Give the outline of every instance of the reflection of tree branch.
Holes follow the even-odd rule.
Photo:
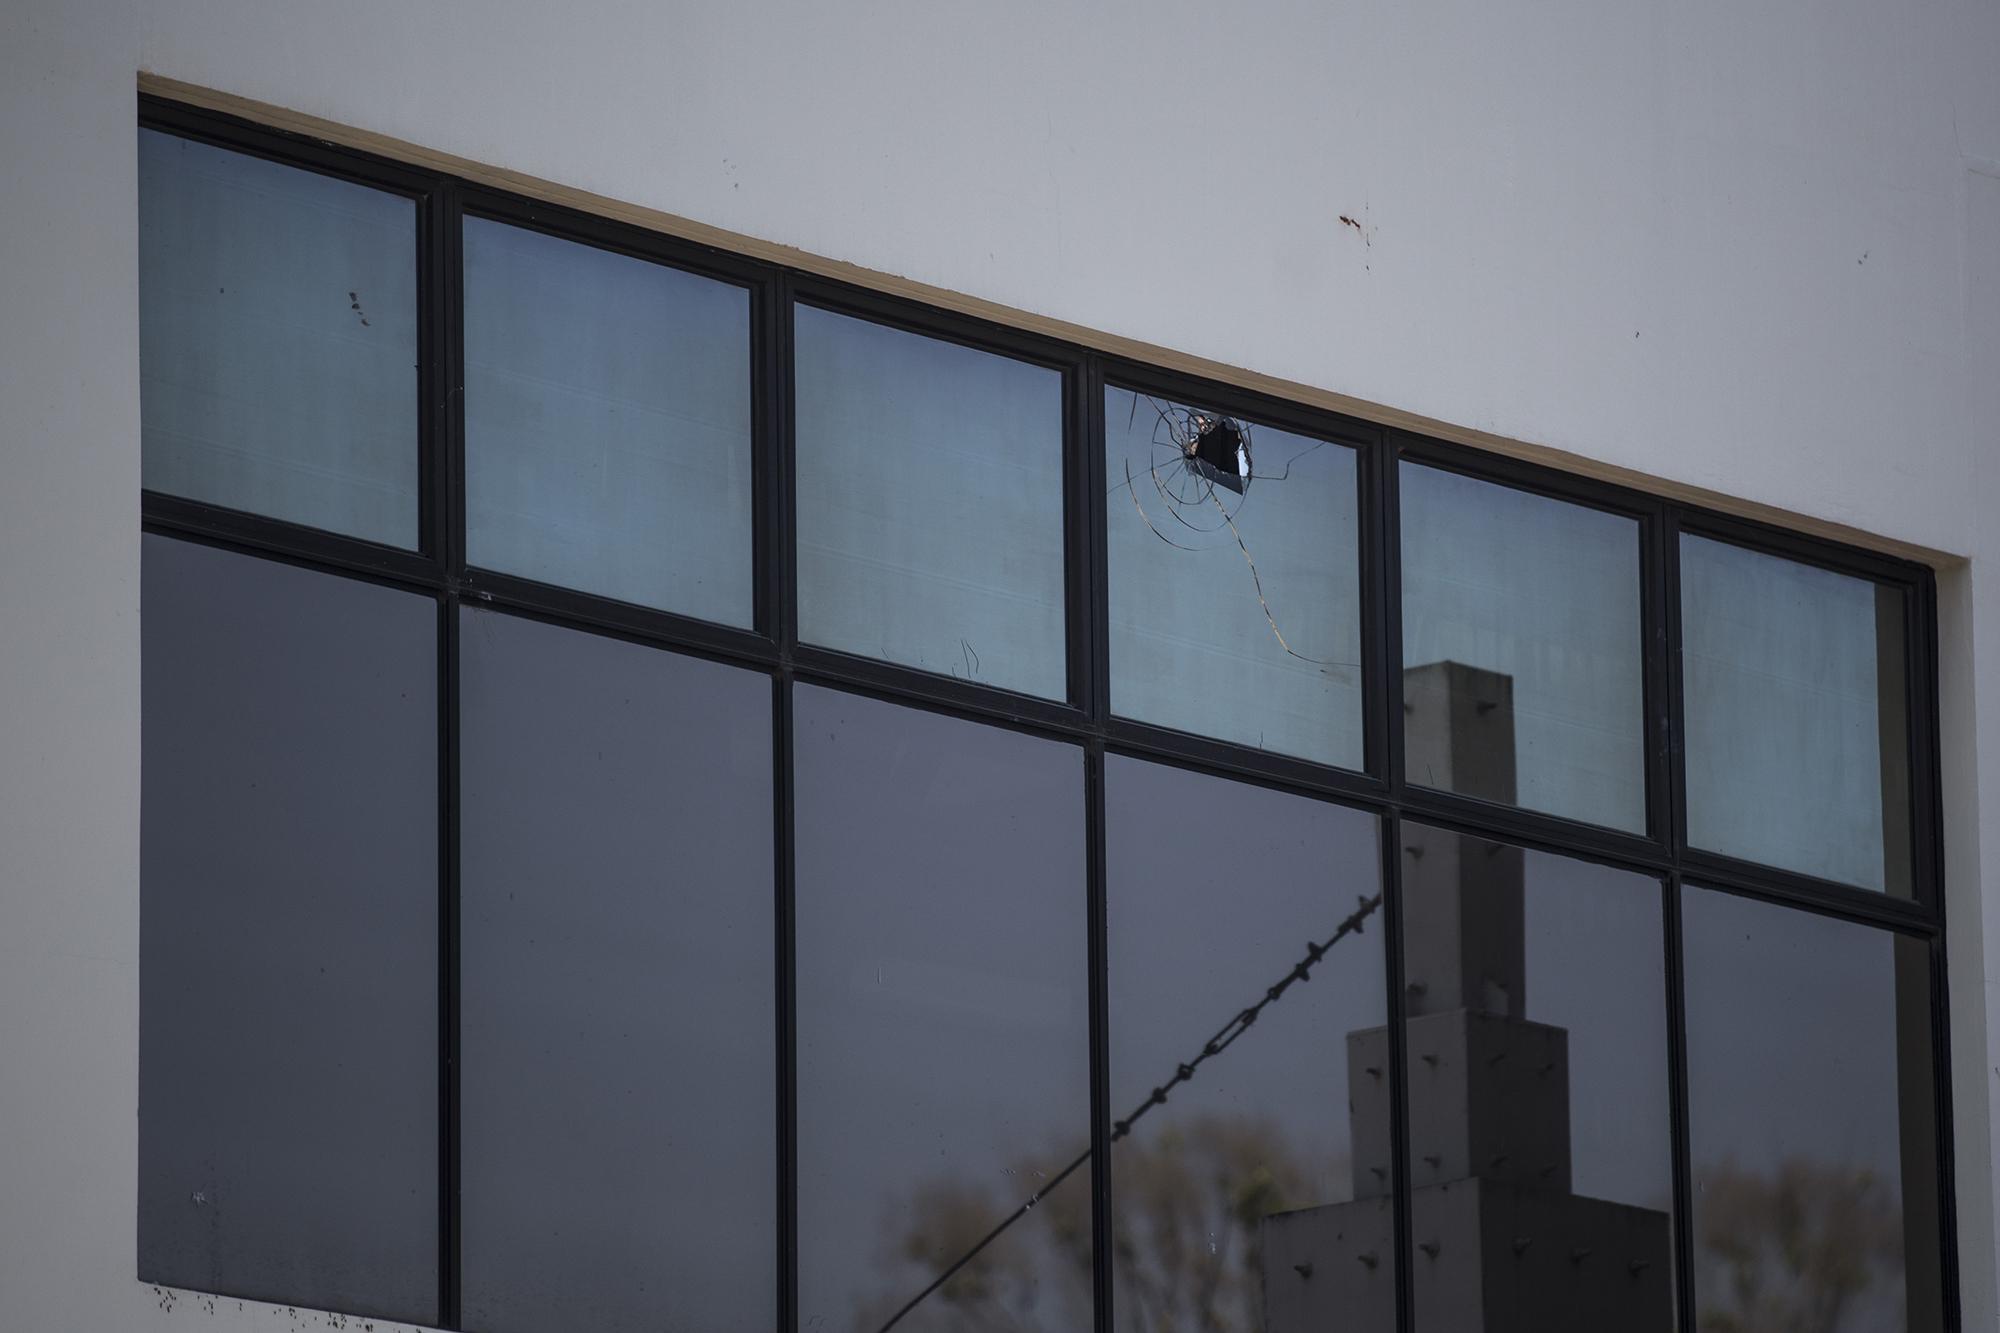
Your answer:
[[[1857,1301],[1883,1276],[1900,1276],[1902,1253],[1901,1220],[1893,1194],[1872,1171],[1792,1158],[1767,1177],[1726,1163],[1705,1173],[1699,1239],[1717,1276],[1704,1288],[1726,1292],[1726,1301],[1700,1309],[1701,1333],[1839,1333]]]
[[[1190,1113],[1124,1143],[1116,1157],[1117,1208],[1110,1241],[1117,1285],[1118,1328],[1129,1333],[1240,1333],[1256,1327],[1263,1275],[1260,1224],[1267,1215],[1325,1200],[1323,1182],[1346,1179],[1346,1157],[1307,1158],[1274,1117],[1251,1112]],[[1088,1325],[1092,1260],[1090,1195],[1065,1191],[1037,1206],[1049,1219],[1033,1233],[1040,1248],[1015,1243],[990,1249],[947,1282],[927,1303],[933,1329],[1064,1330]],[[890,1212],[899,1220],[894,1255],[929,1270],[962,1249],[967,1239],[993,1215],[988,1191],[959,1177],[926,1183]],[[882,1315],[863,1312],[854,1327],[864,1333],[877,1327]]]
[[[1332,947],[1351,934],[1361,933],[1368,917],[1378,909],[1382,896],[1362,897],[1357,908],[1322,942],[1308,942],[1305,955],[1254,1003],[1239,1012],[1217,1030],[1192,1060],[1178,1065],[1172,1078],[1155,1088],[1125,1119],[1115,1122],[1109,1141],[1114,1143],[1128,1135],[1135,1123],[1154,1107],[1164,1104],[1174,1089],[1190,1080],[1201,1065],[1226,1049],[1251,1028],[1266,1007],[1278,1000],[1293,984],[1309,980],[1311,970]],[[1055,1190],[1090,1158],[1092,1149],[1087,1148],[982,1236],[883,1323],[877,1333],[886,1333],[978,1256],[1012,1226]]]

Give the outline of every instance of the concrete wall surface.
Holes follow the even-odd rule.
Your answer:
[[[2000,1084],[2000,851],[2000,807],[1978,795],[2000,787],[2000,2],[1810,0],[1387,4],[875,1],[853,4],[351,0],[9,0],[0,7],[0,1331],[295,1330],[303,1314],[154,1290],[135,1281],[139,770],[139,461],[135,80],[144,69],[1008,305],[1956,555],[1941,580],[1958,1204],[1966,1328],[1997,1328],[1993,1093]]]

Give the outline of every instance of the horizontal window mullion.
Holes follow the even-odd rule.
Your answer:
[[[1360,772],[1319,765],[1266,750],[1216,740],[1114,717],[1105,724],[1104,735],[1109,746],[1117,752],[1290,790],[1334,797],[1378,811],[1387,809],[1387,785],[1379,779]]]
[[[683,617],[524,578],[470,568],[452,582],[452,590],[468,605],[509,610],[558,625],[589,630],[744,665],[772,667],[779,657],[775,646],[768,638],[754,632]]]
[[[1672,858],[1664,842],[1604,827],[1582,824],[1528,810],[1440,791],[1412,786],[1395,802],[1401,814],[1464,832],[1496,837],[1535,849],[1592,860],[1606,865],[1660,874],[1672,869]]]
[[[409,196],[419,197],[451,178],[441,173],[428,171],[391,159],[325,143],[306,135],[283,131],[219,112],[191,107],[144,92],[139,95],[139,125],[219,147],[301,167]]]
[[[790,653],[788,664],[796,678],[921,708],[929,711],[997,724],[1022,731],[1081,742],[1095,733],[1082,709],[1054,702],[829,649],[800,644]]]
[[[293,523],[148,490],[142,496],[142,530],[186,538],[304,566],[366,577],[400,586],[435,591],[442,589],[446,581],[442,562],[409,550],[384,546]]]
[[[1779,870],[1763,865],[1690,849],[1680,855],[1677,865],[1689,883],[1801,909],[1861,924],[1878,926],[1925,937],[1940,932],[1943,925],[1937,913],[1921,903]]]

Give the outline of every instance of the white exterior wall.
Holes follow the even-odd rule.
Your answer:
[[[1980,0],[1398,4],[1249,0],[1242,4],[666,4],[651,0],[305,3],[301,0],[10,0],[0,8],[0,1330],[297,1329],[305,1315],[158,1292],[135,1281],[139,706],[135,73],[142,68],[1020,308],[1966,557],[1941,578],[1960,1245],[1967,1329],[1996,1328],[1993,1093],[2000,1082],[2000,803],[2000,682],[2000,3]]]

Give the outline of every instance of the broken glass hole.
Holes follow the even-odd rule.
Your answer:
[[[1189,424],[1193,429],[1192,438],[1184,444],[1189,468],[1213,484],[1222,486],[1239,495],[1243,493],[1251,476],[1251,467],[1248,430],[1231,419],[1202,413],[1189,413]]]
[[[1165,544],[1184,551],[1202,551],[1201,537],[1223,533],[1245,561],[1257,602],[1277,644],[1288,656],[1322,667],[1355,667],[1353,663],[1315,658],[1294,649],[1283,634],[1267,598],[1254,556],[1235,520],[1254,478],[1250,425],[1218,413],[1134,394],[1131,412],[1135,421],[1141,398],[1155,413],[1152,463],[1145,473],[1168,519],[1177,526],[1172,537],[1151,517],[1128,458],[1124,478],[1114,489],[1126,489],[1146,527]],[[1293,463],[1321,447],[1324,441],[1314,441],[1265,480],[1286,481]],[[1224,501],[1217,489],[1230,491],[1236,498],[1233,503]]]

